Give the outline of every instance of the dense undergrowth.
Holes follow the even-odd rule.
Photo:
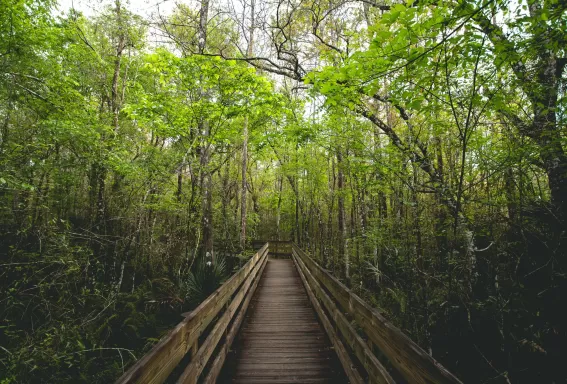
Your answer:
[[[521,213],[525,217],[511,224],[503,223],[498,230],[494,225],[495,218],[484,217],[486,228],[476,228],[476,233],[487,231],[499,231],[497,242],[492,240],[494,235],[476,238],[476,246],[483,251],[477,253],[475,282],[470,287],[465,283],[466,273],[457,260],[436,251],[433,245],[430,255],[438,255],[424,261],[416,260],[415,249],[404,249],[404,243],[392,244],[382,249],[383,259],[380,270],[365,258],[357,255],[372,254],[372,250],[365,246],[365,239],[361,239],[360,252],[353,245],[353,272],[350,279],[345,279],[358,294],[383,312],[385,316],[431,353],[445,366],[468,382],[510,382],[515,383],[562,382],[565,376],[560,367],[566,351],[566,340],[561,326],[567,319],[560,302],[567,288],[567,279],[557,264],[556,258],[564,254],[565,240],[547,206],[535,205]],[[430,274],[431,266],[408,268],[408,259],[413,263],[435,263],[436,274]],[[344,277],[344,270],[332,261],[327,264],[339,276]],[[466,247],[467,242],[463,241],[454,247]],[[316,256],[321,251],[313,249],[312,254]],[[507,367],[504,372],[498,368]]]
[[[180,314],[193,308],[217,288],[231,271],[224,261],[210,267],[210,261],[202,257],[197,257],[191,272],[184,276],[173,277],[166,274],[145,277],[141,271],[137,280],[113,281],[108,275],[108,269],[85,243],[71,240],[71,228],[63,232],[34,233],[42,236],[40,250],[36,239],[12,234],[0,238],[3,261],[0,288],[6,293],[2,299],[2,331],[0,338],[3,354],[0,359],[2,366],[2,383],[21,382],[39,383],[44,382],[72,382],[105,383],[114,381],[126,367],[146,352],[169,330],[180,321]]]
[[[136,2],[106,1],[85,14],[76,9],[59,9],[52,0],[0,0],[0,383],[111,383],[155,342],[247,259],[252,239],[290,239],[296,241],[466,383],[565,383],[567,262],[566,48],[566,2],[488,0],[383,2],[351,1],[252,1],[242,8],[224,0],[202,0],[194,4],[178,4],[168,13],[145,17],[135,13]]]

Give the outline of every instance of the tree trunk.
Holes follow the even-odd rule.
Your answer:
[[[333,256],[334,252],[334,244],[333,227],[334,211],[336,179],[335,164],[334,157],[330,157],[329,177],[330,201],[328,202],[327,227],[327,243],[331,245],[326,245],[326,267],[329,267],[329,262],[333,261],[333,268],[335,268],[335,260]]]
[[[281,240],[281,230],[280,226],[281,218],[281,211],[282,197],[283,183],[283,179],[280,175],[277,179],[278,193],[278,200],[277,207],[276,222],[277,240]]]
[[[240,247],[242,251],[245,249],[246,243],[247,209],[247,189],[248,189],[246,177],[247,171],[248,149],[248,127],[249,121],[248,116],[245,116],[243,127],[242,161],[242,167],[241,202],[241,214]]]
[[[242,175],[241,198],[241,222],[240,245],[241,249],[244,250],[246,245],[247,208],[247,185],[246,176],[248,156],[248,138],[249,118],[247,114],[244,119],[243,130],[242,160]],[[251,22],[249,34],[249,38],[247,52],[247,56],[251,57],[253,52],[255,9],[255,0],[251,0]]]
[[[210,155],[210,147],[208,141],[210,134],[210,126],[204,116],[200,116],[198,124],[199,132],[201,136],[200,155],[201,177],[202,219],[201,223],[203,240],[203,254],[210,257],[213,264],[215,260],[213,241],[213,222],[212,199],[212,176],[209,169]],[[201,0],[201,6],[199,16],[198,47],[199,54],[204,54],[207,40],[207,28],[209,5],[209,0]],[[201,90],[201,96],[206,97],[203,90]]]
[[[567,157],[561,143],[561,135],[557,124],[555,111],[557,102],[557,96],[556,94],[551,97],[555,100],[546,100],[549,107],[544,107],[549,109],[542,112],[537,105],[533,108],[535,116],[533,126],[535,140],[540,148],[540,155],[546,172],[548,177],[552,204],[555,209],[557,218],[564,230],[567,219]],[[546,101],[542,100],[533,104],[541,104]]]
[[[567,157],[561,143],[561,128],[557,121],[559,88],[567,62],[567,58],[557,56],[549,47],[559,41],[548,35],[536,36],[542,42],[533,60],[534,76],[530,76],[525,64],[518,53],[516,44],[508,39],[502,28],[487,17],[481,12],[475,12],[473,17],[485,35],[496,45],[501,47],[500,52],[502,60],[508,62],[516,77],[520,86],[531,102],[534,116],[531,124],[526,124],[515,116],[507,116],[517,125],[522,135],[529,137],[535,141],[539,147],[540,157],[547,175],[551,197],[551,201],[561,228],[564,231],[567,218]],[[529,8],[530,15],[535,18],[540,17],[542,11],[537,2],[531,2]]]
[[[213,213],[212,208],[212,177],[209,169],[208,168],[210,160],[209,155],[209,151],[206,143],[203,143],[201,154],[201,163],[200,161],[202,176],[201,184],[202,202],[201,208],[202,210],[202,222],[203,248],[204,254],[210,256],[213,262],[215,259],[213,245],[213,228],[212,217]],[[204,138],[209,136],[209,126],[207,122],[204,122],[205,129],[203,134]]]
[[[347,234],[346,224],[345,201],[344,195],[345,191],[345,179],[344,172],[343,155],[341,150],[339,147],[336,154],[337,158],[338,180],[337,179],[338,195],[338,218],[339,240],[339,256],[344,262],[345,277],[348,279],[350,277],[348,247],[346,240]]]
[[[119,127],[119,115],[121,104],[118,89],[123,50],[124,50],[126,43],[126,36],[123,29],[122,21],[121,4],[119,0],[115,0],[116,8],[116,20],[119,32],[116,53],[112,83],[111,100],[111,107],[113,115],[113,121],[114,133],[117,134]]]

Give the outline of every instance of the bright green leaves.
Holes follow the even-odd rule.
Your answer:
[[[356,88],[351,82],[352,78],[349,77],[354,73],[349,72],[347,68],[343,68],[338,72],[333,68],[326,68],[317,74],[310,74],[307,80],[308,84],[313,84],[313,91],[321,94],[326,97],[326,103],[330,106],[339,106],[350,105],[352,108],[358,97]]]
[[[439,66],[439,61],[432,61],[430,53],[440,48],[438,42],[445,27],[445,21],[450,14],[450,9],[442,5],[431,7],[424,6],[408,7],[403,4],[396,4],[374,24],[369,26],[368,31],[370,38],[369,44],[366,49],[355,52],[338,68],[334,66],[324,68],[318,72],[310,74],[307,78],[307,82],[314,85],[315,90],[326,97],[329,106],[344,106],[354,110],[363,95],[372,96],[382,89],[385,81],[389,83],[396,83],[398,76],[406,71]],[[408,108],[419,109],[423,103],[424,95],[418,100],[411,100]],[[406,82],[408,78],[403,78],[402,82]]]
[[[222,60],[216,57],[193,56],[179,57],[165,50],[159,50],[145,57],[141,77],[142,89],[136,101],[126,105],[125,111],[130,117],[157,135],[175,140],[192,137],[191,145],[198,145],[195,140],[197,127],[200,121],[206,119],[213,133],[208,139],[212,143],[228,143],[237,139],[244,116],[248,116],[253,122],[267,120],[270,114],[277,113],[280,104],[278,97],[274,95],[271,83],[263,77],[257,75],[253,69],[239,62]]]
[[[393,6],[392,6],[391,10],[383,15],[381,22],[382,22],[387,25],[390,25],[396,22],[400,16],[405,10],[407,8],[402,4],[397,4]]]

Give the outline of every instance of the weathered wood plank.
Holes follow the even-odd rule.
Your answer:
[[[316,311],[330,339],[334,346],[338,356],[349,379],[352,384],[364,383],[364,382],[360,374],[355,367],[346,350],[346,349],[336,333],[333,326],[326,315],[316,297],[306,278],[303,270],[299,267],[297,258],[293,258],[294,262],[305,287],[312,304]]]
[[[277,376],[272,376],[268,382],[266,377],[256,378],[247,377],[243,378],[237,378],[232,381],[233,383],[251,384],[267,384],[265,383],[274,384],[290,384],[290,380],[288,376],[284,378]],[[301,381],[297,381],[297,383],[306,384],[329,384],[330,380],[329,378],[325,377],[310,378],[302,377]]]
[[[180,323],[157,343],[156,346],[119,378],[116,384],[145,383],[159,384],[163,383],[178,363],[195,343],[203,331],[210,323],[253,269],[257,263],[267,252],[269,244],[265,244],[243,267],[204,301]]]
[[[294,252],[294,259],[306,277],[308,283],[315,294],[321,301],[331,316],[333,322],[343,335],[344,339],[366,370],[370,379],[375,383],[395,384],[394,380],[380,362],[374,355],[365,342],[357,333],[349,323],[345,316],[340,312],[332,300],[324,291],[302,261]]]
[[[227,383],[233,382],[250,383],[258,382],[267,383],[277,382],[294,383],[322,382],[344,384],[347,380],[330,342],[316,315],[302,282],[299,273],[291,259],[274,259],[271,255],[256,292],[250,303],[246,318],[231,349],[218,382]]]
[[[196,384],[198,379],[224,333],[237,310],[252,284],[261,267],[262,267],[268,255],[264,254],[263,258],[256,264],[254,269],[248,276],[246,280],[221,317],[217,322],[198,351],[177,382],[179,384]]]
[[[234,322],[226,338],[224,345],[218,353],[203,383],[206,384],[214,384],[219,376],[227,355],[244,319],[250,302],[255,292],[262,275],[267,262],[267,257],[265,257],[260,270],[254,280],[254,282],[248,293]]]
[[[337,279],[324,269],[294,244],[293,249],[317,280],[324,285],[345,311],[352,315],[356,322],[403,376],[411,383],[429,384],[433,383],[440,384],[452,384],[462,382],[441,365],[400,330],[383,317],[378,311],[367,304]]]

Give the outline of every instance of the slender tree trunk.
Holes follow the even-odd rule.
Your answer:
[[[8,88],[7,92],[7,96],[8,104],[6,108],[4,120],[2,124],[2,128],[0,134],[0,156],[3,156],[8,141],[9,133],[10,122],[13,109],[12,90]],[[0,196],[5,193],[1,190],[0,190]]]
[[[179,166],[177,177],[177,188],[176,195],[178,202],[181,202],[182,195],[183,189],[183,178],[182,165]]]
[[[437,261],[439,269],[444,270],[447,266],[448,252],[447,221],[447,207],[441,203],[443,197],[436,190],[435,199],[436,201],[434,226],[438,257]],[[443,183],[445,178],[444,171],[443,147],[440,138],[437,138],[435,142],[435,148],[437,160],[437,168],[441,182]]]
[[[241,168],[242,166],[242,171],[241,175],[242,179],[241,190],[241,216],[240,220],[241,224],[240,237],[240,246],[241,250],[244,250],[246,246],[247,213],[247,189],[248,189],[246,176],[247,172],[248,150],[248,127],[249,121],[248,116],[245,116],[243,127],[242,161]]]
[[[337,159],[338,177],[337,183],[338,191],[338,218],[339,240],[339,255],[344,263],[344,269],[347,280],[350,276],[349,264],[350,264],[346,240],[347,236],[345,204],[345,200],[344,196],[345,190],[345,181],[344,170],[343,155],[341,149],[338,147],[336,155]]]
[[[198,42],[198,46],[199,54],[204,54],[207,40],[207,30],[208,16],[209,6],[210,0],[201,0],[200,6],[199,21]]]
[[[512,221],[514,221],[516,217],[517,207],[515,196],[514,176],[512,167],[507,167],[504,172],[504,179],[506,200],[509,219]]]
[[[126,36],[123,29],[123,25],[120,0],[115,0],[116,10],[116,21],[118,24],[118,28],[119,32],[116,53],[112,83],[111,100],[111,105],[113,117],[113,121],[114,133],[117,134],[119,127],[119,114],[121,106],[121,101],[119,95],[119,82],[121,67],[123,53],[126,43]]]
[[[222,187],[224,192],[222,195],[222,206],[221,211],[223,219],[223,235],[224,241],[228,244],[231,238],[230,233],[228,212],[228,208],[231,198],[229,192],[230,176],[229,172],[230,166],[230,162],[227,162],[222,179]]]
[[[299,215],[299,211],[300,213],[299,206],[299,195],[300,194],[296,193],[295,198],[295,229],[294,234],[295,240],[300,246],[301,244],[300,232]]]
[[[359,257],[358,250],[357,240],[356,239],[359,233],[358,229],[357,220],[357,208],[358,210],[356,199],[356,189],[354,186],[355,179],[349,171],[349,175],[348,175],[350,183],[351,200],[350,219],[350,225],[349,238],[355,243],[352,245],[353,253],[353,257],[355,257],[357,261]]]
[[[278,189],[278,196],[277,211],[276,216],[277,236],[277,240],[281,240],[281,230],[280,226],[281,218],[281,209],[282,199],[283,181],[283,177],[279,176],[277,179]]]
[[[244,250],[246,245],[247,207],[247,183],[246,179],[248,156],[248,143],[249,135],[248,131],[249,125],[249,117],[247,114],[244,119],[243,130],[242,161],[242,175],[241,198],[241,221],[240,244],[241,249]],[[251,22],[249,34],[249,38],[247,52],[247,56],[251,57],[253,52],[255,13],[255,0],[251,0],[251,8],[250,12]]]
[[[334,217],[334,211],[336,179],[335,164],[334,157],[330,157],[330,168],[329,166],[330,173],[329,177],[330,201],[328,204],[327,225],[327,242],[331,245],[326,247],[327,257],[326,256],[327,262],[326,267],[329,267],[329,262],[333,261],[333,269],[336,265],[335,258],[333,257],[334,251],[333,245],[334,245],[333,225]],[[331,252],[331,257],[329,257],[329,252]]]
[[[113,150],[113,140],[119,133],[120,128],[119,121],[120,112],[122,105],[124,93],[120,91],[120,81],[123,55],[127,41],[127,37],[122,16],[121,0],[115,0],[115,12],[118,31],[116,50],[116,54],[114,62],[114,68],[112,80],[110,105],[113,119],[113,132],[114,136],[107,145],[107,150],[110,154]],[[105,230],[113,234],[121,234],[120,221],[107,221],[108,214],[108,210],[105,193],[106,166],[104,164],[103,178],[99,179],[102,184],[99,187],[99,198],[101,202],[101,219],[104,223]],[[117,246],[115,242],[112,246],[114,249],[114,260],[122,259],[119,281],[117,288],[118,293],[122,283],[127,254],[123,257],[119,257]],[[114,173],[114,184],[111,190],[119,190],[122,177],[120,174]],[[113,275],[113,280],[117,279]],[[117,273],[115,269],[113,273]]]
[[[546,172],[548,177],[551,196],[551,202],[555,209],[557,218],[562,224],[564,231],[567,221],[567,157],[561,143],[560,135],[557,122],[556,113],[557,96],[555,93],[544,100],[535,101],[539,105],[549,105],[551,110],[547,110],[541,111],[539,106],[534,107],[534,117],[533,130],[535,131],[534,138],[540,148],[540,155]]]
[[[209,150],[206,143],[203,146],[201,156],[201,162],[200,162],[202,174],[201,186],[202,196],[202,203],[201,207],[202,211],[202,229],[204,253],[210,256],[213,261],[215,260],[213,245],[212,199],[212,177],[210,171],[208,168],[210,160],[209,155]],[[207,137],[209,136],[208,126],[207,122],[203,125],[207,126],[204,136]]]
[[[213,263],[215,262],[214,247],[212,199],[212,176],[209,168],[210,158],[210,145],[208,142],[210,134],[210,126],[204,115],[200,117],[198,122],[199,134],[201,135],[200,156],[201,176],[202,222],[201,220],[203,243],[203,251],[204,255],[210,256]],[[201,0],[201,6],[199,16],[198,47],[199,54],[204,54],[207,40],[207,29],[209,5],[209,0]],[[206,98],[205,92],[201,89],[201,96]]]

